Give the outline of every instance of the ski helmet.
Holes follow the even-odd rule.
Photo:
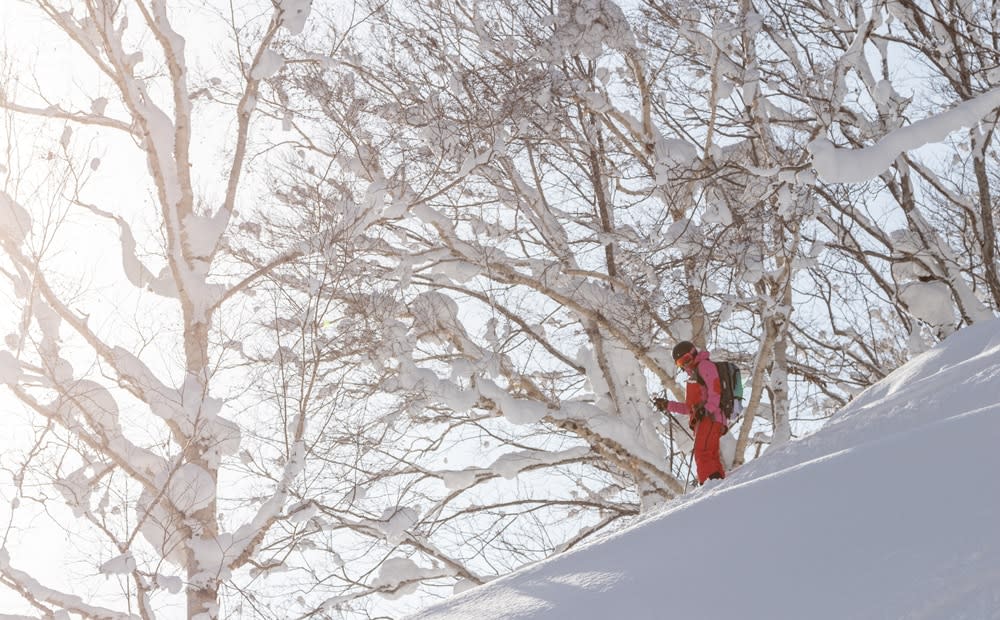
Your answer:
[[[686,365],[697,353],[696,347],[689,341],[681,341],[673,348],[672,355],[674,361],[680,365]]]

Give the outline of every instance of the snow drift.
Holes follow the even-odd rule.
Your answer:
[[[941,345],[908,363],[858,397],[816,434],[775,450],[735,472],[726,480],[703,488],[628,529],[451,598],[414,616],[413,620],[489,620],[539,618],[722,619],[1000,619],[1000,331],[1000,321],[994,320],[960,330]]]

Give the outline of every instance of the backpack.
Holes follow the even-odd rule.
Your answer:
[[[720,408],[727,421],[731,421],[736,418],[742,413],[743,385],[740,368],[734,363],[727,361],[714,361],[720,380],[721,391],[720,400]],[[697,382],[704,386],[705,384],[702,378],[695,373]]]

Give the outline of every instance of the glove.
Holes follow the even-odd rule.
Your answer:
[[[652,399],[653,404],[656,408],[662,412],[667,412],[668,410],[669,400],[661,397],[657,397]]]
[[[689,426],[690,430],[694,430],[698,422],[706,415],[706,411],[702,405],[698,405],[693,408],[692,414],[690,415]]]

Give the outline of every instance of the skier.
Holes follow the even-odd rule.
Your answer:
[[[653,400],[655,406],[661,411],[690,416],[689,427],[695,432],[694,457],[699,485],[709,479],[725,479],[725,472],[720,455],[720,439],[727,431],[726,419],[720,408],[721,386],[719,375],[708,351],[699,351],[690,341],[681,341],[673,349],[672,356],[677,366],[685,371],[688,376],[685,403],[676,402],[660,397]]]

